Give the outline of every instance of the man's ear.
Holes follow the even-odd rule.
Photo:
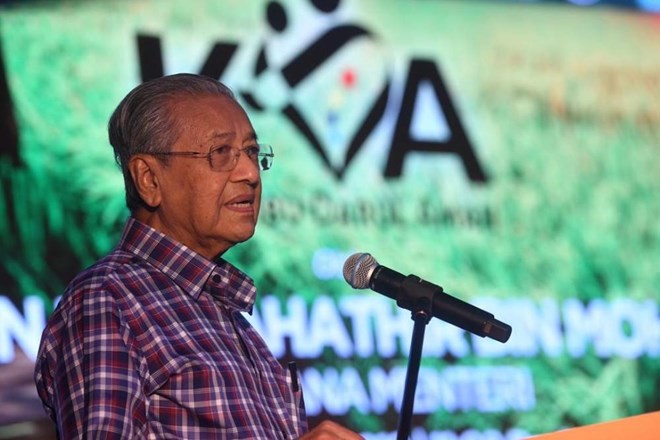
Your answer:
[[[161,188],[159,180],[159,172],[161,168],[155,157],[147,155],[134,155],[129,161],[128,167],[134,183],[141,198],[150,208],[157,208],[161,202]]]

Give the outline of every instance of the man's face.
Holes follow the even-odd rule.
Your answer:
[[[242,152],[235,168],[229,171],[217,171],[212,169],[207,158],[169,157],[169,163],[159,165],[160,204],[148,223],[171,237],[210,259],[222,253],[235,244],[247,240],[253,235],[258,217],[261,194],[260,169]],[[190,97],[175,100],[172,109],[173,119],[180,129],[180,136],[172,148],[172,152],[192,151],[206,153],[219,146],[226,145],[241,149],[256,143],[256,135],[246,114],[236,102],[225,96],[210,95]]]

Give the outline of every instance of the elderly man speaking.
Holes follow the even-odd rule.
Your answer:
[[[109,138],[124,176],[127,204],[131,214],[118,245],[111,253],[73,279],[48,322],[42,338],[35,371],[36,384],[45,409],[55,423],[59,438],[174,439],[313,439],[360,439],[358,434],[327,420],[308,433],[297,374],[281,366],[241,313],[252,311],[257,289],[249,277],[221,258],[225,250],[252,237],[258,218],[262,188],[260,172],[272,166],[273,152],[270,146],[259,142],[249,119],[228,88],[216,80],[198,75],[176,74],[145,82],[130,92],[117,107],[109,122]]]

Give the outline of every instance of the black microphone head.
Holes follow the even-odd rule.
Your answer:
[[[356,253],[347,258],[344,264],[343,271],[344,278],[349,285],[356,289],[364,289],[368,288],[370,279],[373,272],[379,265],[375,258],[368,253]]]

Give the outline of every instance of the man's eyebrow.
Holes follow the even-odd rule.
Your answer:
[[[220,140],[230,140],[236,137],[236,133],[232,132],[214,132],[209,136],[209,140],[215,141]],[[257,134],[253,131],[248,134],[243,141],[257,141]]]
[[[258,138],[256,132],[253,131],[247,136],[245,140],[248,141],[252,141],[257,142]]]
[[[209,139],[210,140],[221,140],[230,139],[234,137],[235,137],[235,133],[231,132],[214,132],[210,134]]]

